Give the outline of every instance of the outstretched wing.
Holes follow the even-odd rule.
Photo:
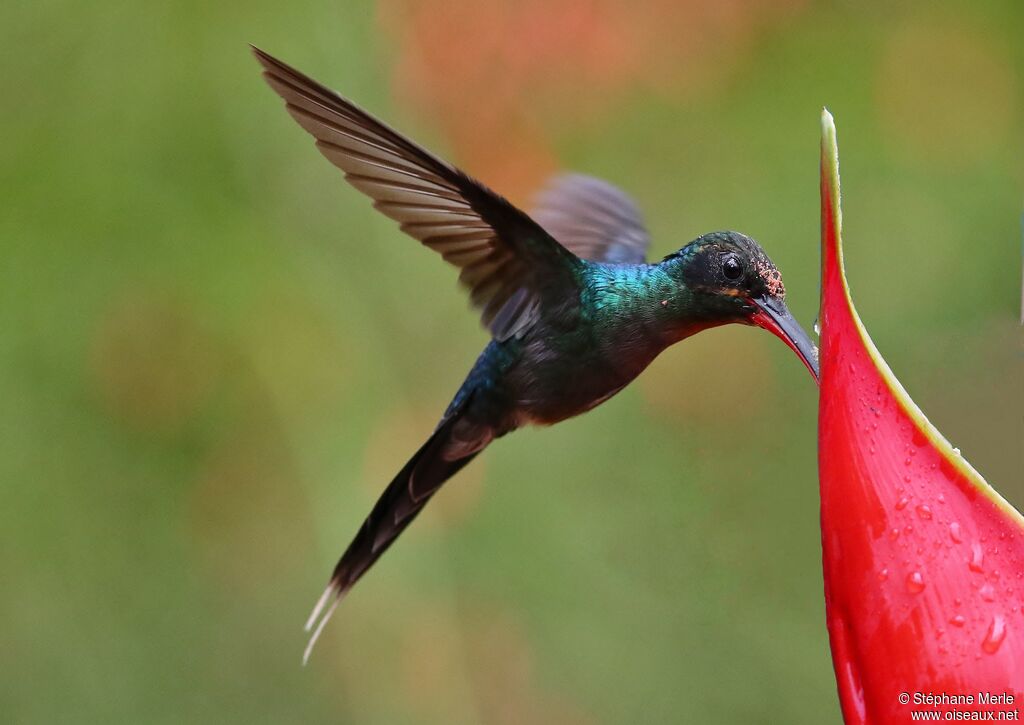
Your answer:
[[[637,206],[629,196],[616,187],[602,180],[582,174],[563,174],[552,178],[538,196],[531,216],[554,238],[577,256],[593,261],[613,263],[644,263],[650,239]]]
[[[344,172],[348,182],[374,200],[374,207],[400,224],[402,230],[442,255],[445,260],[461,269],[460,281],[468,287],[473,305],[480,309],[482,320],[497,340],[506,339],[524,332],[536,318],[546,289],[571,289],[575,282],[574,268],[581,261],[547,234],[543,228],[505,199],[366,113],[349,101],[263,51],[253,48],[269,85],[286,103],[287,112],[314,137],[321,153]]]

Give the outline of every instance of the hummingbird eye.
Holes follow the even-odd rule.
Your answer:
[[[743,274],[742,264],[736,254],[726,254],[722,260],[722,271],[724,276],[730,280],[738,280]]]

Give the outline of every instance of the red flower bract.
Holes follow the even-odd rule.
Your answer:
[[[842,711],[847,723],[910,722],[913,712],[937,711],[939,721],[978,719],[978,713],[1024,711],[1024,519],[951,446],[911,400],[879,354],[853,308],[843,266],[837,147],[832,116],[824,111],[821,156],[822,274],[819,434],[819,466],[822,537],[827,622]]]

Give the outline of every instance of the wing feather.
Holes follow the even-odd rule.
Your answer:
[[[532,215],[556,240],[579,257],[593,261],[616,263],[644,263],[650,240],[639,210],[634,201],[620,189],[600,179],[580,174],[563,174],[553,178],[538,197]]]
[[[287,111],[302,128],[312,135],[320,152],[344,173],[348,183],[373,200],[373,207],[400,224],[400,229],[437,252],[447,261],[461,269],[460,281],[470,289],[470,299],[480,310],[482,321],[499,340],[523,333],[536,320],[544,297],[561,288],[563,294],[572,293],[577,283],[574,267],[582,263],[530,217],[493,192],[376,119],[341,96],[255,47],[254,54],[263,67],[266,82],[285,102]]]

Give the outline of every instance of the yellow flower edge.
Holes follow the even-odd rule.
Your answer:
[[[833,208],[833,236],[835,240],[835,257],[839,266],[839,274],[847,307],[858,331],[863,345],[893,396],[922,433],[932,444],[974,487],[988,498],[999,508],[1020,528],[1024,530],[1024,516],[994,489],[968,461],[960,454],[928,419],[906,391],[887,364],[870,337],[853,305],[845,270],[842,243],[842,218],[837,137],[834,120],[827,108],[823,108],[821,116],[821,167],[831,193]],[[825,251],[823,247],[821,260],[824,266]],[[822,244],[827,244],[824,234]],[[821,279],[824,283],[824,268]]]

